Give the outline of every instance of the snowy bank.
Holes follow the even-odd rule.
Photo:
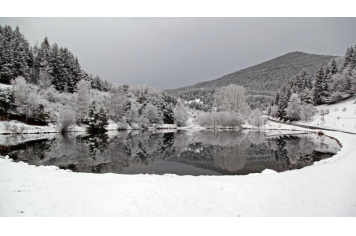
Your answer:
[[[305,122],[301,121],[295,122],[296,124],[307,125],[317,127],[330,129],[349,132],[356,133],[356,98],[354,97],[344,101],[334,104],[315,106],[316,112],[311,119],[311,121]],[[321,111],[324,111],[324,116],[323,114]]]
[[[201,176],[197,177],[189,176],[163,175],[130,175],[77,173],[61,170],[56,167],[39,167],[31,166],[25,163],[15,163],[8,159],[0,158],[0,216],[7,216],[356,216],[356,176],[355,172],[356,162],[356,135],[333,132],[324,132],[330,136],[337,137],[343,145],[341,150],[335,157],[318,162],[311,166],[298,170],[276,173],[265,171],[261,174],[253,174],[245,176]]]
[[[14,120],[10,120],[12,121],[0,121],[0,135],[3,134],[15,134],[13,133],[22,134],[29,134],[48,133],[60,133],[59,129],[58,128],[55,124],[50,124],[47,126],[42,126],[30,125]],[[87,127],[88,126],[83,124],[80,126],[76,125],[70,128],[70,132],[86,132]]]

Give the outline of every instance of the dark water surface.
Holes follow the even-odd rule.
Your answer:
[[[58,134],[46,135],[0,136],[0,155],[8,155],[15,161],[22,161],[34,165],[54,165],[64,169],[69,169],[76,172],[101,173],[140,174],[214,175],[243,175],[251,173],[259,173],[266,169],[272,169],[278,172],[294,169],[298,169],[313,164],[313,162],[333,156],[340,148],[335,140],[327,137],[314,134],[303,134],[278,136],[260,132],[212,131],[184,131],[160,133],[135,131],[131,132],[125,131],[93,136],[86,135],[88,134],[63,136]]]

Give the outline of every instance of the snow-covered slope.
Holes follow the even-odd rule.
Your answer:
[[[332,129],[336,130],[340,130],[349,132],[356,133],[356,98],[354,97],[339,103],[330,105],[321,105],[315,107],[317,111],[315,115],[313,116],[311,121],[307,122],[294,122],[298,124],[303,124],[312,126]],[[329,113],[323,116],[321,114],[320,110],[329,110]]]
[[[77,173],[59,170],[55,167],[37,167],[22,163],[15,163],[8,159],[0,159],[0,216],[7,216],[356,216],[356,176],[355,172],[356,164],[356,136],[337,132],[324,132],[328,135],[338,138],[343,145],[341,151],[332,158],[316,163],[312,166],[301,169],[278,173],[266,171],[262,174],[253,174],[245,176],[202,176],[198,177],[169,175],[160,176],[156,175],[130,175]]]

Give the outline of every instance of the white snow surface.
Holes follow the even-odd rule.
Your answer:
[[[59,130],[56,125],[51,123],[47,126],[40,126],[30,125],[14,120],[10,120],[12,121],[0,121],[0,134],[5,134],[12,133],[14,132],[8,129],[7,130],[5,123],[9,124],[11,126],[16,125],[18,129],[22,126],[25,128],[22,132],[24,134],[45,133],[59,133]],[[81,126],[76,125],[71,128],[71,132],[85,132],[87,128],[87,125],[82,124]]]
[[[252,174],[244,176],[210,176],[142,175],[100,174],[80,173],[60,170],[56,167],[48,166],[35,167],[24,163],[16,163],[7,158],[0,158],[0,216],[356,216],[356,135],[327,131],[327,135],[337,138],[344,146],[334,157],[318,162],[311,166],[302,169],[276,173],[270,170],[266,170],[261,174]]]
[[[8,85],[6,84],[0,83],[0,89],[8,89],[8,88],[12,89],[12,85]]]
[[[301,122],[303,121],[294,122],[297,124],[301,124],[313,126],[318,127],[331,129],[356,133],[356,102],[355,104],[356,98],[354,97],[349,99],[348,99],[339,103],[328,105],[324,105],[316,106],[315,108],[317,112],[312,118],[312,120],[308,122]],[[325,110],[329,109],[329,114],[324,115],[324,117],[320,114],[321,109]]]

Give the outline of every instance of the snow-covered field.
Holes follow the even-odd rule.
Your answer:
[[[356,133],[356,102],[355,104],[356,98],[355,97],[336,104],[328,105],[324,105],[316,106],[315,108],[317,111],[310,122],[301,122],[303,121],[294,122],[297,124],[301,124],[325,128]],[[320,112],[323,108],[324,111],[329,110],[329,114],[322,116]]]
[[[267,171],[261,174],[252,174],[245,176],[207,176],[143,175],[96,174],[77,173],[61,170],[55,167],[40,167],[30,166],[25,163],[15,163],[8,159],[0,158],[0,216],[7,216],[356,216],[356,136],[337,132],[324,132],[328,135],[338,138],[343,145],[341,151],[331,159],[326,159],[306,168],[279,173]]]

